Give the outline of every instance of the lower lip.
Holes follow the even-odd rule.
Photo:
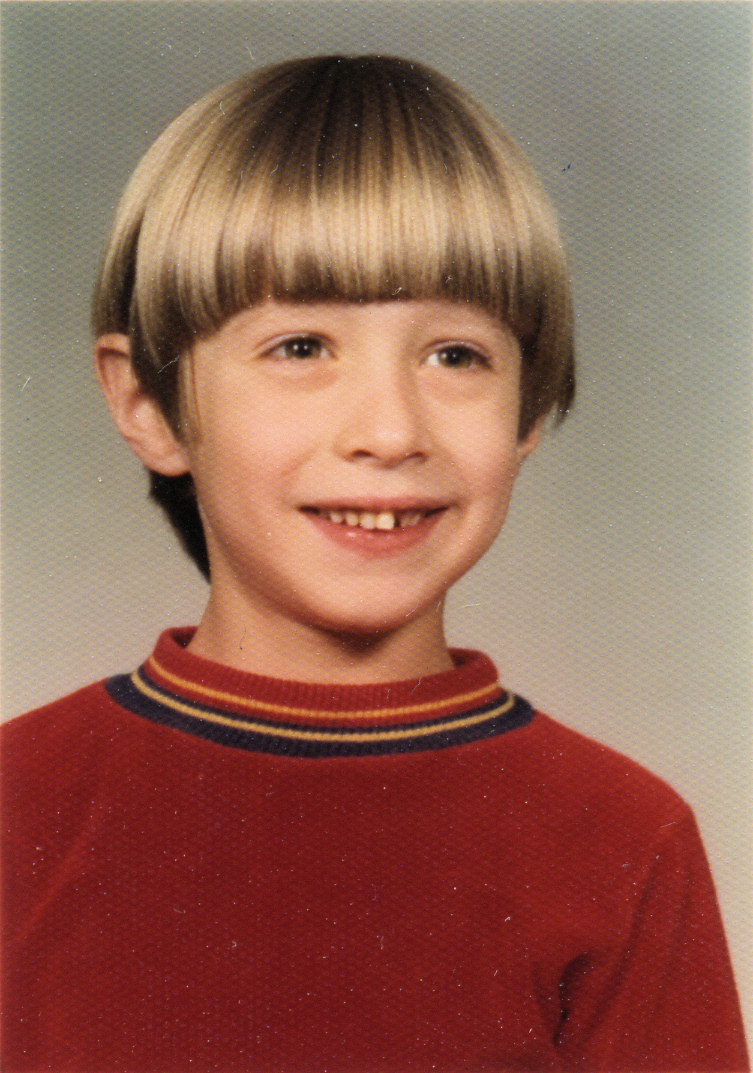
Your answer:
[[[412,548],[426,539],[445,511],[438,510],[426,516],[414,526],[398,527],[388,530],[370,530],[357,526],[349,526],[342,523],[335,523],[322,515],[307,511],[303,512],[312,524],[326,537],[341,547],[375,556],[394,554]]]

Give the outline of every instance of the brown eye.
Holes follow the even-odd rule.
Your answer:
[[[276,348],[276,352],[285,358],[292,360],[308,360],[320,357],[323,349],[321,341],[315,337],[309,336],[292,337],[283,342]]]
[[[467,369],[488,364],[482,354],[470,347],[458,344],[443,346],[432,353],[427,360],[427,364],[452,369]]]

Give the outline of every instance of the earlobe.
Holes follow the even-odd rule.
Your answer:
[[[540,419],[529,431],[526,435],[519,439],[517,447],[518,459],[520,465],[533,451],[539,443],[541,438],[544,419]]]
[[[120,433],[140,460],[151,470],[166,476],[178,476],[189,471],[189,464],[186,452],[172,429],[155,399],[143,389],[133,369],[128,337],[118,332],[101,336],[95,343],[94,358],[96,375],[110,412]]]

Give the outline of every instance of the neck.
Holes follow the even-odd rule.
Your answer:
[[[243,671],[284,679],[332,684],[356,684],[390,682],[416,678],[450,669],[453,665],[444,636],[441,604],[430,614],[380,634],[356,635],[341,633],[239,607],[233,610],[211,598],[189,647],[196,655]]]

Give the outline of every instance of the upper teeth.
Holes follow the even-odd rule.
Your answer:
[[[334,523],[360,527],[369,530],[377,530],[388,531],[398,527],[408,527],[417,525],[425,515],[425,511],[417,510],[412,510],[396,512],[384,511],[379,512],[346,509],[342,510],[328,510],[319,512]]]

